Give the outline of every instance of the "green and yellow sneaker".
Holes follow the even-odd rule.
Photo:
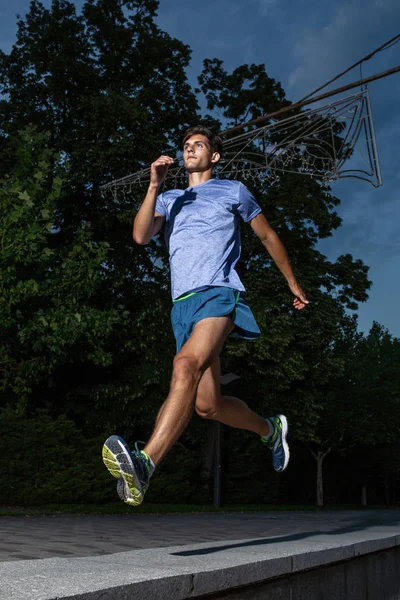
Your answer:
[[[289,461],[290,451],[286,439],[288,431],[288,423],[286,417],[283,415],[278,415],[266,419],[272,429],[272,434],[267,438],[261,437],[261,441],[272,451],[273,466],[276,471],[281,472],[286,468]]]
[[[150,476],[152,475],[154,468],[148,455],[139,449],[135,443],[135,450],[131,451],[125,441],[119,436],[113,435],[107,439],[103,446],[102,454],[104,463],[111,474],[118,479],[117,488],[117,492],[120,498],[129,505],[136,506],[140,505],[143,501],[146,490],[148,489]]]

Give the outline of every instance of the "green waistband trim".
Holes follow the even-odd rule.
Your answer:
[[[197,292],[193,292],[186,295],[173,300],[173,303],[178,302],[182,300],[186,299],[196,294],[197,294]]]
[[[186,295],[173,300],[173,303],[178,302],[182,300],[186,299],[192,296],[197,294],[199,292],[193,292]],[[236,296],[235,305],[237,305],[240,297],[240,291],[237,291]]]

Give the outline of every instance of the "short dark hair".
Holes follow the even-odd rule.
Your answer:
[[[221,137],[217,134],[213,132],[208,128],[202,125],[198,125],[189,128],[185,133],[183,139],[183,145],[191,136],[199,134],[199,135],[203,135],[208,139],[210,146],[211,153],[218,152],[222,158],[223,143]]]

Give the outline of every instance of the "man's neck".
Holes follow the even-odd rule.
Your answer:
[[[212,170],[210,169],[206,171],[189,173],[188,182],[188,187],[192,187],[203,184],[204,183],[212,178]]]

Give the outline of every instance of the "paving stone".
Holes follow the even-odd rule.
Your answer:
[[[271,599],[309,599],[324,591],[334,595],[325,597],[334,600],[340,596],[327,580],[310,577],[301,587],[296,578],[298,573],[350,559],[349,564],[377,552],[382,555],[387,551],[387,560],[381,564],[374,563],[366,583],[375,594],[379,591],[378,580],[395,581],[396,569],[395,551],[400,550],[400,510],[335,511],[229,514],[174,515],[70,515],[51,517],[0,517],[0,600],[70,600],[76,596],[81,600],[134,600],[148,597],[157,600],[178,600],[235,589],[239,586],[255,585],[270,578],[291,576],[290,584],[281,579],[281,586],[271,586]],[[342,569],[337,574],[337,590],[356,589],[355,578]],[[400,598],[393,583],[393,598]],[[362,566],[355,568],[355,574],[364,572]]]

